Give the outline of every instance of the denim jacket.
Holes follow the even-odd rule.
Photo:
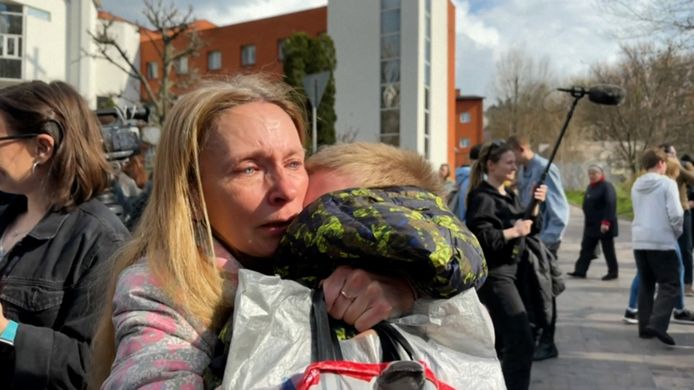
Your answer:
[[[20,323],[13,346],[0,344],[0,382],[3,388],[61,388],[86,388],[86,372],[89,362],[89,346],[103,300],[103,295],[111,269],[110,258],[129,234],[119,219],[98,200],[90,200],[67,212],[50,212],[0,260],[0,299],[5,317]],[[20,213],[26,210],[26,198],[18,196],[4,208],[0,208],[0,235]]]

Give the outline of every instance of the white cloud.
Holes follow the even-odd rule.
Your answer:
[[[327,5],[327,0],[254,0],[250,1],[238,1],[216,2],[218,4],[211,4],[198,8],[197,16],[210,20],[219,25],[226,25],[285,14]]]
[[[493,98],[491,86],[494,79],[495,63],[511,47],[522,47],[530,58],[537,61],[547,58],[554,74],[562,80],[566,80],[572,77],[586,75],[591,65],[600,62],[613,62],[618,58],[619,44],[616,40],[604,32],[611,26],[604,17],[601,9],[592,1],[509,0],[503,0],[476,10],[471,8],[468,0],[456,0],[458,15],[456,31],[462,33],[457,35],[457,83],[462,93],[483,95]],[[485,38],[492,35],[488,32],[494,32],[495,39]],[[483,55],[486,59],[477,58]],[[488,100],[488,104],[494,103]]]

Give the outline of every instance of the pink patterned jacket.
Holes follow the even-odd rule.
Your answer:
[[[211,360],[217,335],[199,324],[196,319],[179,309],[159,287],[145,261],[141,261],[125,269],[119,277],[113,300],[113,320],[117,349],[110,375],[104,383],[101,389],[200,389],[204,388],[202,375]],[[218,266],[224,270],[233,286],[238,285],[238,270],[241,266],[221,245],[215,244],[215,251]]]

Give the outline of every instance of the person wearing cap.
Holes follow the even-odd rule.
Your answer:
[[[585,278],[591,261],[594,257],[596,247],[600,242],[608,268],[607,274],[603,276],[602,280],[612,280],[618,278],[618,265],[614,243],[614,237],[618,236],[618,225],[616,211],[617,201],[616,192],[613,185],[605,179],[604,171],[602,167],[596,164],[591,164],[588,169],[589,184],[586,189],[582,206],[584,215],[584,228],[579,257],[575,264],[573,272],[567,273],[572,277]]]

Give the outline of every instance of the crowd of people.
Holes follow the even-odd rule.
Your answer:
[[[258,75],[241,75],[229,80],[204,82],[178,99],[164,122],[152,176],[144,170],[142,156],[137,154],[117,173],[105,157],[98,121],[83,98],[67,83],[32,81],[0,89],[0,382],[11,388],[66,388],[215,387],[221,383],[240,268],[278,275],[322,290],[329,315],[359,333],[383,321],[410,313],[419,298],[446,299],[467,290],[475,290],[490,314],[496,337],[496,351],[508,389],[528,389],[532,362],[559,356],[554,337],[557,318],[557,296],[566,288],[556,261],[570,213],[558,168],[532,150],[524,135],[472,147],[469,165],[456,168],[454,181],[448,164],[436,173],[422,156],[386,145],[357,143],[327,147],[306,159],[304,113],[287,85]],[[692,232],[686,188],[694,183],[690,164],[680,165],[670,144],[645,152],[642,163],[645,173],[634,183],[634,254],[639,272],[634,282],[639,299],[630,300],[626,315],[639,323],[639,336],[674,344],[667,331],[670,318],[694,322],[682,299],[692,291]],[[586,218],[581,250],[571,277],[585,278],[599,241],[609,267],[605,281],[619,278],[613,238],[618,234],[615,191],[599,165],[591,165],[583,207]],[[143,199],[144,210],[128,228],[97,197],[115,186],[126,199]],[[373,224],[372,242],[364,238],[363,226]]]

